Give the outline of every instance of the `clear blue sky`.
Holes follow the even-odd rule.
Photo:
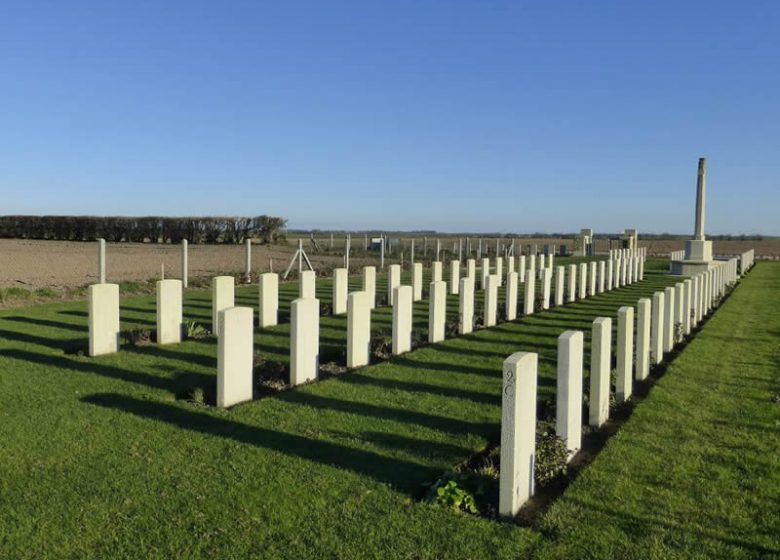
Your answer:
[[[271,214],[289,217],[291,227],[421,229],[516,232],[639,229],[646,232],[692,232],[697,157],[709,157],[707,233],[780,233],[780,2],[494,2],[409,2],[68,1],[3,0],[0,9],[0,213],[103,214]]]

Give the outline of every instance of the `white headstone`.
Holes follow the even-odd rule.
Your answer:
[[[183,319],[182,303],[183,297],[183,288],[181,280],[170,279],[158,281],[156,285],[157,339],[158,344],[174,344],[182,341]]]
[[[610,318],[600,317],[593,321],[591,348],[590,392],[589,401],[589,426],[599,427],[607,421],[609,414],[610,375],[611,367],[611,329],[612,322]]]
[[[598,264],[598,285],[597,292],[602,294],[605,290],[606,284],[606,280],[605,276],[606,272],[606,262],[602,260]]]
[[[525,282],[526,272],[526,256],[522,255],[519,257],[518,274],[519,282],[524,283]]]
[[[412,288],[409,286],[398,286],[395,290],[393,309],[393,326],[392,343],[394,355],[402,354],[411,350],[412,320]]]
[[[588,263],[581,263],[579,273],[580,271],[579,282],[579,299],[585,299],[587,296],[587,290],[588,286],[587,281]]]
[[[482,258],[482,267],[480,272],[481,276],[481,282],[480,289],[485,290],[487,286],[487,279],[490,275],[490,258]]]
[[[683,331],[685,335],[689,335],[691,331],[691,319],[692,297],[692,280],[690,278],[683,280]]]
[[[298,298],[291,303],[291,323],[290,332],[291,336],[290,351],[290,385],[295,386],[317,379],[319,372],[319,300],[315,298]]]
[[[363,268],[363,281],[362,290],[368,294],[370,306],[373,310],[376,306],[376,268],[373,266],[367,266]]]
[[[503,285],[503,258],[497,255],[496,259],[495,274],[498,279],[498,283],[499,287]]]
[[[632,307],[624,306],[619,308],[617,318],[617,361],[616,384],[616,397],[619,402],[623,402],[629,399],[632,393],[634,345],[634,310]]]
[[[524,315],[529,315],[535,313],[535,278],[534,269],[529,268],[526,273],[526,278],[524,290],[524,307],[523,311]]]
[[[348,279],[347,268],[337,268],[333,270],[332,299],[333,314],[336,315],[347,313]]]
[[[422,263],[417,262],[412,264],[412,279],[413,301],[422,301],[423,285],[423,267]]]
[[[574,452],[581,447],[582,401],[583,366],[584,337],[582,331],[566,331],[558,337],[556,411],[556,435],[565,441],[568,451]]]
[[[577,273],[578,267],[574,264],[570,264],[568,268],[568,302],[570,303],[575,301],[577,297]]]
[[[592,296],[596,295],[597,283],[597,266],[598,266],[596,261],[591,261],[589,264],[589,284],[588,295]]]
[[[254,337],[253,328],[253,309],[249,307],[230,307],[219,311],[218,322],[218,339],[217,406],[222,408],[232,406],[239,403],[252,400],[253,394]]]
[[[212,283],[212,329],[214,333],[219,333],[218,322],[219,312],[225,309],[235,307],[234,298],[235,280],[233,276],[218,276],[213,278]]]
[[[565,270],[565,267],[561,265],[556,267],[555,290],[555,307],[563,305],[564,301]]]
[[[499,485],[499,514],[505,518],[513,518],[518,512],[520,508],[534,493],[535,449],[538,354],[518,352],[506,359],[503,366],[502,416],[501,427],[501,465]]]
[[[486,280],[486,285],[484,297],[484,308],[483,319],[485,327],[491,327],[496,325],[497,318],[498,296],[498,277],[495,275],[489,275]]]
[[[474,300],[474,278],[468,276],[460,280],[459,307],[459,334],[463,335],[473,332]]]
[[[635,375],[637,380],[643,380],[647,378],[649,374],[650,358],[651,307],[651,302],[648,298],[643,298],[638,301],[637,310],[637,330],[636,353],[636,370]]]
[[[299,280],[299,299],[312,299],[316,298],[316,275],[314,271],[308,270],[301,272]]]
[[[651,363],[656,364],[660,363],[663,359],[664,325],[664,308],[665,304],[663,292],[655,292],[653,296],[652,303],[651,330]]]
[[[507,280],[507,284],[505,292],[505,312],[507,321],[514,321],[517,316],[518,279],[518,276],[516,272],[512,272],[508,274]]]
[[[388,301],[391,306],[394,305],[394,297],[395,289],[400,286],[401,278],[401,268],[399,264],[393,264],[389,266],[388,273]]]
[[[429,316],[428,331],[428,339],[429,343],[436,343],[444,340],[445,336],[447,297],[447,286],[445,282],[441,281],[430,282]]]
[[[371,321],[371,311],[369,295],[364,291],[349,293],[347,305],[347,368],[355,368],[368,365],[370,353]]]
[[[614,271],[613,272],[614,266],[614,261],[611,257],[606,263],[606,290],[611,291],[613,287]]]
[[[119,350],[120,325],[119,312],[119,288],[118,284],[101,283],[88,286],[88,319],[89,341],[89,356],[96,356],[113,353]]]
[[[672,350],[674,346],[675,324],[676,315],[675,292],[675,287],[666,287],[664,291],[664,300],[665,304],[664,315],[664,352],[668,352]]]
[[[442,263],[439,261],[434,261],[431,263],[432,273],[432,281],[437,282],[442,281]]]
[[[451,260],[450,263],[449,292],[452,295],[459,295],[460,273],[460,260]]]
[[[542,284],[542,308],[547,311],[550,307],[551,285],[551,276],[552,270],[548,268],[543,268],[541,272],[542,272],[542,276],[541,280]]]
[[[278,274],[270,272],[260,274],[259,281],[259,327],[264,328],[274,326],[278,324],[279,294],[278,287],[279,283],[278,278]]]

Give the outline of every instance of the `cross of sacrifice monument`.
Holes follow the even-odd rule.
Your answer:
[[[694,238],[686,241],[683,260],[672,260],[671,269],[672,274],[690,276],[709,269],[713,266],[712,241],[706,240],[704,232],[706,177],[706,158],[699,158],[698,167],[695,224]]]

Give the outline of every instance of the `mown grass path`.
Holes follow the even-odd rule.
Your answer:
[[[63,352],[83,343],[85,334],[84,304],[54,304],[0,313],[0,551],[7,558],[141,558],[200,557],[369,558],[516,557],[535,551],[550,556],[576,545],[575,553],[623,550],[593,527],[593,549],[567,539],[589,523],[566,521],[584,509],[569,499],[590,500],[586,482],[625,437],[621,433],[548,514],[543,532],[451,513],[417,501],[425,485],[499,436],[501,361],[514,351],[528,350],[540,352],[540,400],[554,398],[556,337],[566,328],[587,330],[595,316],[615,316],[618,306],[628,305],[677,280],[662,274],[649,274],[646,282],[417,351],[338,377],[226,410],[193,405],[176,397],[215,382],[214,341],[191,341],[172,347],[143,346],[93,360]],[[257,332],[257,350],[285,361],[288,325]],[[124,324],[153,325],[152,298],[123,299]],[[322,318],[322,353],[340,351],[344,337],[344,318]],[[186,299],[186,316],[206,321],[210,313],[208,293],[189,292]],[[254,305],[254,290],[238,290],[237,302]],[[387,309],[376,311],[373,323],[390,325]],[[427,302],[415,307],[417,324],[425,324]],[[636,413],[652,408],[655,391]],[[615,525],[608,517],[602,530],[610,534]],[[294,289],[286,286],[283,297],[291,300]],[[659,387],[680,376],[670,372]],[[320,283],[321,296],[328,298],[326,283]],[[748,281],[765,272],[761,265]],[[684,420],[671,415],[668,425]]]

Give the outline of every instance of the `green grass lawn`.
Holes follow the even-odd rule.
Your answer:
[[[428,485],[455,465],[499,439],[501,364],[510,353],[522,350],[540,353],[539,400],[554,400],[556,337],[567,328],[589,331],[591,322],[677,281],[662,273],[664,261],[649,262],[645,282],[432,346],[357,371],[225,410],[197,405],[184,399],[196,389],[214,387],[216,374],[215,340],[193,340],[174,346],[132,346],[115,355],[92,359],[74,354],[86,341],[86,304],[51,304],[0,312],[0,556],[4,558],[174,558],[205,557],[468,558],[542,556],[751,556],[778,553],[778,404],[771,404],[770,392],[779,393],[777,338],[780,334],[780,308],[772,298],[780,283],[780,265],[761,264],[667,371],[622,429],[541,520],[539,530],[454,513],[419,500]],[[272,359],[287,361],[289,325],[256,332],[256,350]],[[154,298],[122,299],[123,327],[154,327]],[[345,344],[345,317],[321,318],[322,360],[338,356]],[[210,295],[193,290],[185,295],[186,318],[210,323]],[[256,305],[256,288],[237,289],[237,305]],[[377,309],[371,319],[375,328],[390,328],[390,309]],[[297,286],[281,285],[283,322]],[[415,305],[415,326],[427,327],[427,304]],[[330,282],[318,281],[318,295],[329,301]],[[457,297],[449,297],[449,316],[456,316]]]

